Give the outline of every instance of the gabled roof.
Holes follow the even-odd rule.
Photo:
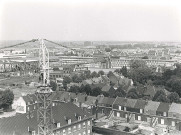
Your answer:
[[[134,107],[134,108],[139,109],[144,109],[147,103],[145,100],[141,100],[137,99],[137,101]]]
[[[85,102],[86,105],[94,105],[97,99],[97,97],[89,96],[87,96],[87,100]]]
[[[127,102],[126,107],[134,108],[135,105],[137,101],[136,99],[127,99]]]
[[[127,102],[128,99],[126,98],[121,97],[117,97],[114,102],[114,105],[126,106]]]
[[[160,102],[150,101],[148,101],[145,107],[145,110],[148,110],[157,111],[157,109],[160,104]]]
[[[115,98],[103,97],[105,98],[103,98],[100,100],[98,100],[98,104],[103,104],[112,105],[115,100]]]
[[[0,119],[0,134],[3,135],[13,135],[16,131],[16,133],[20,133],[23,135],[29,135],[28,128],[32,130],[33,131],[34,129],[37,133],[38,124],[37,119],[37,111],[35,111],[31,113],[33,117],[28,119],[28,117],[27,119],[28,114],[21,114],[11,117]],[[75,105],[71,103],[60,103],[59,105],[55,106],[52,107],[53,119],[55,122],[60,123],[61,127],[67,125],[68,123],[66,118],[72,119],[71,120],[72,123],[78,121],[77,117],[75,116],[77,115],[82,117],[82,120],[87,118],[91,118],[90,114],[86,113],[81,109]]]
[[[160,102],[159,107],[158,105],[157,111],[162,112],[168,112],[170,107],[170,103],[166,103]]]
[[[111,86],[110,85],[106,85],[100,90],[107,92],[110,90]]]
[[[170,108],[168,112],[181,114],[181,104],[173,103],[170,105]]]

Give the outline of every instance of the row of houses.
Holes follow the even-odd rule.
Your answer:
[[[59,102],[59,104],[57,105],[53,105],[52,108],[52,126],[51,131],[52,129],[52,135],[92,135],[92,118],[91,114],[84,111],[83,110],[72,103]],[[37,104],[37,99],[31,97],[34,97],[34,95],[30,95],[22,97],[23,100],[17,102],[25,103],[18,106],[16,115],[11,117],[5,118],[1,118],[0,121],[0,134],[5,135],[37,135],[38,133],[38,125],[39,123],[37,115],[37,107],[35,107]],[[22,109],[27,111],[21,111]],[[25,107],[24,109],[22,108]]]
[[[68,92],[58,91],[60,92],[55,92],[51,97],[53,102],[52,106],[56,106],[62,103],[66,103],[70,102],[81,108],[86,112],[91,114],[94,115],[94,118],[99,118],[99,116],[104,116],[102,115],[109,117],[111,116],[119,119],[125,119],[126,122],[136,122],[140,123],[144,122],[151,127],[162,126],[162,127],[181,131],[181,104],[173,103],[169,103],[157,102],[148,100],[136,99],[131,99],[120,97],[113,98],[107,97],[102,96],[104,95],[100,95],[96,97],[86,95],[81,93],[77,94]],[[32,102],[32,104],[27,102],[29,101],[26,98],[31,96],[29,96],[22,97],[24,100],[24,106],[18,106],[17,107],[17,112],[22,113],[26,113],[30,111],[35,109],[36,101]],[[23,108],[27,111],[25,112],[20,112],[19,108]],[[19,100],[18,102],[22,102],[22,99],[21,101]]]
[[[98,107],[99,113],[103,113],[107,116],[113,115],[111,116],[118,118],[122,118],[126,120],[126,122],[130,122],[132,121],[140,123],[144,122],[148,125],[152,127],[159,126],[171,129],[181,130],[181,104],[173,103],[167,103],[150,101],[137,99],[129,99],[120,97],[114,98],[103,97],[101,98],[103,99],[98,101]]]

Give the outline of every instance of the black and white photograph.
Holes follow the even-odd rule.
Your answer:
[[[0,0],[0,135],[181,135],[181,0]]]

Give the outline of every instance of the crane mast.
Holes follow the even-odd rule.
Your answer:
[[[37,114],[38,118],[38,135],[52,135],[52,101],[50,97],[52,95],[52,91],[49,86],[49,54],[48,50],[45,45],[43,39],[39,39],[40,46],[39,53],[39,59],[40,69],[42,69],[41,73],[43,73],[43,81],[42,86],[39,87],[39,89],[37,89],[36,93],[38,101],[38,110]]]
[[[42,69],[43,77],[43,86],[45,86],[49,84],[49,54],[48,50],[45,45],[44,42],[44,40],[43,39],[39,39],[40,44],[39,55],[39,59],[40,69]]]

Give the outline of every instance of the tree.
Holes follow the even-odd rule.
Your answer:
[[[98,73],[94,71],[94,72],[91,73],[91,76],[92,78],[99,77]]]
[[[53,81],[50,81],[50,86],[54,92],[55,90],[56,92],[57,87],[57,83]]]
[[[63,80],[63,86],[66,91],[67,89],[67,84],[68,84],[72,81],[70,77],[69,76],[65,76]]]
[[[162,95],[158,96],[158,98],[154,101],[160,102],[164,102],[169,103],[170,101],[165,95]]]
[[[135,88],[131,88],[133,89],[130,89],[126,96],[127,98],[138,99],[139,97],[137,93]]]
[[[180,103],[180,99],[178,94],[176,92],[172,92],[166,97],[170,100],[171,104],[172,102],[176,103]]]
[[[116,98],[117,96],[120,97],[125,97],[126,96],[126,92],[124,91],[122,87],[119,87],[115,92],[113,96],[113,98]]]
[[[120,73],[121,72],[123,76],[127,77],[128,75],[127,67],[125,66],[124,66],[120,69]]]
[[[80,91],[82,92],[80,93],[86,93],[87,95],[91,95],[92,91],[90,85],[88,84],[84,86],[82,86]]]
[[[129,76],[132,80],[133,78],[134,83],[138,82],[142,84],[144,84],[149,80],[152,78],[152,74],[153,74],[151,69],[147,67],[139,67],[130,71]]]
[[[132,69],[136,69],[140,67],[147,67],[146,62],[142,60],[131,60],[130,63],[130,68]]]
[[[96,96],[100,95],[102,91],[101,90],[99,87],[94,88],[92,89],[92,93],[91,96]]]
[[[100,76],[105,74],[104,71],[100,70],[98,73],[99,77]]]
[[[13,92],[8,89],[0,93],[2,94],[1,97],[0,102],[2,103],[2,107],[5,109],[9,109],[9,108],[12,104],[14,99],[14,95]]]
[[[155,101],[160,102],[164,102],[169,103],[170,101],[167,97],[165,93],[161,90],[160,90],[158,91],[157,91],[152,100]]]
[[[166,96],[164,92],[162,90],[158,90],[155,94],[152,100],[155,101],[156,101],[159,96],[162,95]]]
[[[80,87],[78,86],[71,86],[69,90],[69,92],[78,93],[80,92]]]
[[[113,72],[111,71],[109,71],[107,75],[108,79],[112,74],[113,76]]]
[[[91,74],[90,70],[88,70],[84,72],[86,79],[87,79],[91,78]]]
[[[82,82],[82,78],[75,74],[75,75],[72,76],[72,81],[76,83],[78,83]]]

